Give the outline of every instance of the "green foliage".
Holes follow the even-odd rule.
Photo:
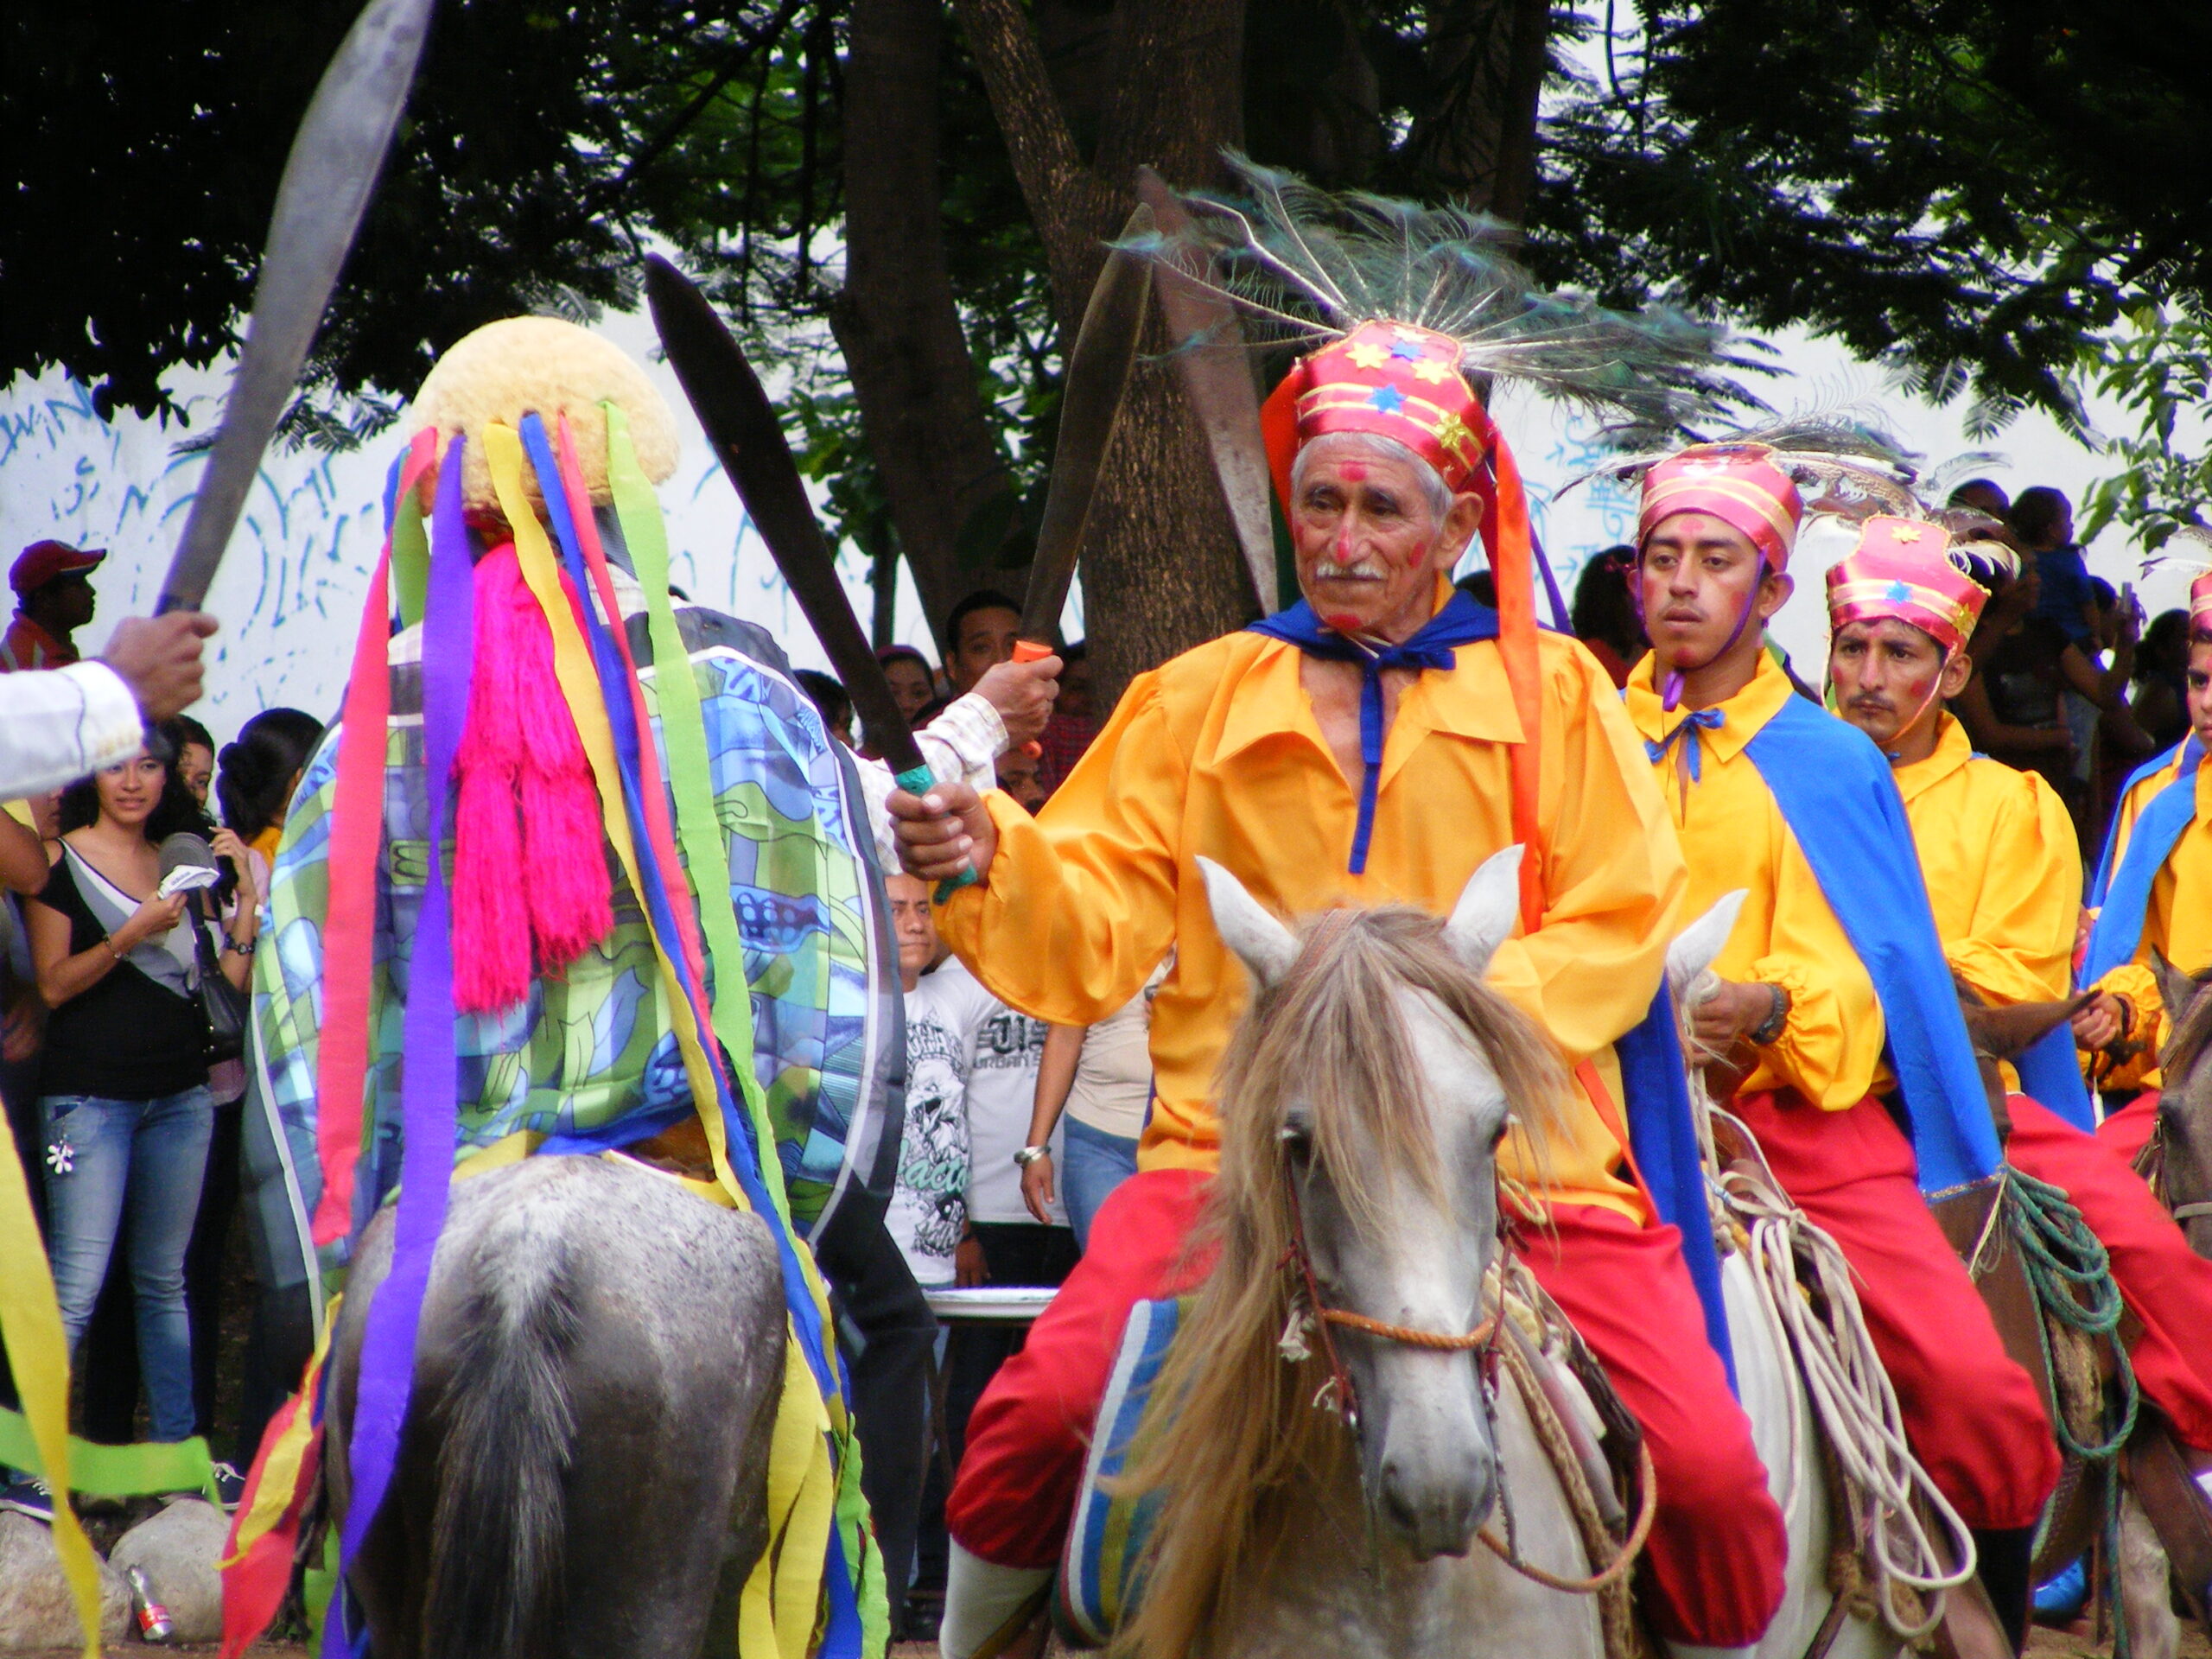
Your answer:
[[[2105,452],[2120,466],[2093,486],[2085,499],[2078,534],[2086,541],[2115,519],[2135,532],[2147,550],[2156,550],[2183,524],[2204,525],[2212,499],[2212,429],[2208,429],[2207,410],[2212,410],[2212,327],[2202,315],[2170,317],[2154,308],[2133,315],[2127,328],[2085,353],[2085,368],[2097,389],[2136,414],[2138,434],[2109,441]]]

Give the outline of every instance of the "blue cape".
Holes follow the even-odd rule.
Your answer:
[[[1923,1193],[1933,1196],[1984,1181],[1995,1174],[2002,1158],[1975,1058],[1933,917],[1904,807],[1886,760],[1864,734],[1794,695],[1745,746],[1746,753],[1773,794],[1823,893],[1872,979],[1886,1023],[1886,1052],[1902,1091]]]
[[[2149,761],[2129,779],[2123,795],[2179,757],[2177,775],[2148,803],[2135,821],[2125,854],[2114,868],[2114,853],[2120,833],[2117,815],[2108,833],[2090,895],[2090,904],[2102,906],[2088,942],[2081,982],[2091,985],[2113,969],[2133,960],[2139,945],[2153,881],[2194,817],[2196,777],[2205,753],[2192,734],[2176,747]]]

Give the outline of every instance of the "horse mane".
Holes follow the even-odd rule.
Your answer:
[[[1157,1409],[1116,1487],[1120,1493],[1158,1492],[1160,1507],[1141,1564],[1141,1595],[1112,1645],[1116,1655],[1173,1659],[1207,1652],[1235,1618],[1236,1589],[1281,1547],[1298,1486],[1336,1478],[1352,1441],[1335,1414],[1314,1408],[1327,1372],[1318,1353],[1294,1364],[1278,1347],[1293,1309],[1285,1260],[1293,1229],[1281,1132],[1294,1103],[1311,1114],[1313,1153],[1359,1225],[1373,1224],[1402,1180],[1437,1196],[1440,1176],[1411,1044],[1392,993],[1408,985],[1427,994],[1471,1034],[1495,1071],[1515,1116],[1513,1132],[1525,1167],[1548,1175],[1549,1136],[1565,1123],[1566,1071],[1548,1036],[1471,972],[1445,942],[1438,918],[1404,906],[1329,912],[1301,927],[1301,957],[1282,982],[1259,993],[1233,1034],[1217,1078],[1222,1141],[1220,1167],[1191,1252],[1219,1251],[1188,1310],[1154,1389]],[[1364,1119],[1382,1151],[1379,1168],[1363,1167],[1350,1127]]]
[[[2189,1077],[2212,1043],[2212,979],[2200,976],[2192,980],[2197,988],[2190,1001],[2180,1016],[2160,1062],[2161,1071],[2178,1078]]]

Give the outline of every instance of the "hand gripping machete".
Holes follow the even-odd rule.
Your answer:
[[[665,259],[650,254],[645,260],[645,289],[657,333],[709,441],[835,669],[867,733],[876,742],[901,788],[919,796],[936,782],[899,707],[880,664],[859,626],[773,409],[739,345],[704,295]],[[972,869],[939,887],[938,897],[978,879]]]
[[[1104,459],[1121,410],[1150,297],[1152,260],[1141,252],[1118,247],[1110,251],[1090,296],[1063,380],[1060,420],[1050,480],[1028,580],[1014,660],[1032,662],[1053,654],[1054,637],[1081,549],[1082,540]],[[1152,210],[1140,205],[1123,228],[1122,240],[1141,235],[1153,229]]]
[[[156,607],[156,613],[200,607],[204,601],[270,440],[295,385],[390,147],[424,42],[434,0],[370,0],[327,67],[291,146],[274,207],[245,342],[218,432]]]

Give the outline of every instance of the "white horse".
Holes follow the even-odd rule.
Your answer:
[[[1130,1481],[1156,1486],[1160,1505],[1141,1603],[1116,1647],[1136,1654],[1413,1659],[1535,1654],[1595,1659],[1605,1652],[1597,1601],[1533,1583],[1476,1542],[1478,1529],[1507,1507],[1517,1556],[1561,1577],[1592,1572],[1581,1535],[1514,1388],[1500,1387],[1494,1413],[1468,1339],[1484,1324],[1484,1282],[1498,1237],[1495,1154],[1512,1114],[1539,1130],[1562,1081],[1538,1034],[1479,980],[1491,955],[1513,926],[1518,849],[1486,862],[1446,924],[1406,907],[1329,913],[1294,934],[1217,865],[1202,864],[1216,923],[1256,988],[1221,1073],[1222,1160],[1211,1211],[1222,1254],[1186,1315],[1157,1387],[1167,1410],[1160,1433],[1132,1457]]]

